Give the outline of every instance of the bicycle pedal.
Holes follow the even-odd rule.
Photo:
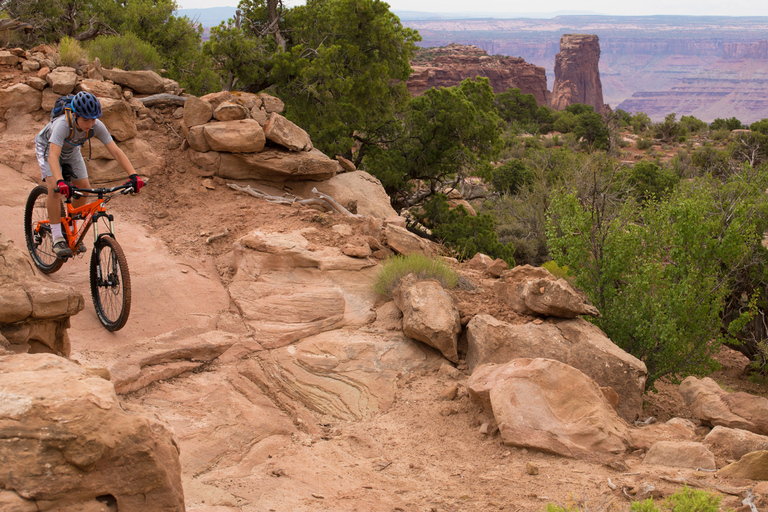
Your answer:
[[[86,247],[85,244],[81,243],[77,246],[76,251],[77,254],[82,254],[88,251]]]

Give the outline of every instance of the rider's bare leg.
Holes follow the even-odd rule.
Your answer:
[[[82,188],[92,188],[87,177],[82,179],[73,181],[72,184],[77,187]],[[87,197],[82,197],[77,199],[73,199],[72,205],[76,208],[83,206],[87,201]]]

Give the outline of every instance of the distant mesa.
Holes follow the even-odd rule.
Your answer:
[[[495,93],[500,93],[512,88],[519,88],[523,94],[532,94],[539,105],[547,105],[560,111],[574,103],[584,103],[594,106],[596,113],[605,109],[598,63],[601,54],[597,35],[567,34],[560,39],[560,51],[555,58],[555,81],[552,93],[547,89],[545,69],[526,62],[521,58],[502,56],[489,56],[487,52],[473,45],[450,44],[443,47],[421,49],[414,57],[412,64],[413,72],[407,83],[407,87],[413,96],[417,96],[434,87],[448,87],[457,85],[466,78],[487,77]]]
[[[419,49],[411,62],[413,72],[406,85],[413,96],[421,95],[430,88],[449,87],[457,85],[466,78],[487,77],[494,92],[498,93],[517,87],[525,94],[532,94],[540,106],[548,103],[549,93],[547,89],[545,69],[528,63],[521,58],[501,56],[489,56],[487,52],[473,45],[450,44],[444,47]]]

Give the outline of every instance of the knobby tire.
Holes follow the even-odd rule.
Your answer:
[[[63,264],[63,260],[59,260],[53,251],[53,239],[49,222],[41,225],[37,233],[34,231],[39,222],[48,220],[48,212],[46,203],[48,195],[47,187],[43,185],[35,187],[30,193],[25,206],[24,225],[25,237],[28,250],[36,267],[45,274],[50,274],[59,270]]]
[[[95,244],[91,255],[90,268],[90,283],[93,302],[98,318],[107,330],[116,331],[125,326],[129,315],[131,303],[131,285],[128,265],[124,252],[116,240],[111,236],[101,236]]]

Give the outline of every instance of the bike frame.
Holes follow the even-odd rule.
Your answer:
[[[113,188],[89,189],[73,187],[73,196],[85,197],[90,194],[97,196],[96,200],[76,208],[71,203],[71,198],[66,200],[66,215],[60,218],[67,236],[68,244],[74,255],[78,245],[84,238],[92,225],[94,229],[94,244],[100,236],[109,235],[114,236],[114,216],[107,213],[104,205],[111,198],[114,193],[119,192],[123,194],[129,193],[133,188],[129,185],[121,185]],[[108,232],[101,234],[99,232],[98,220],[105,217],[108,221]],[[35,226],[35,231],[39,231],[40,226],[50,222],[44,221]],[[78,221],[80,221],[80,225],[78,229]]]

